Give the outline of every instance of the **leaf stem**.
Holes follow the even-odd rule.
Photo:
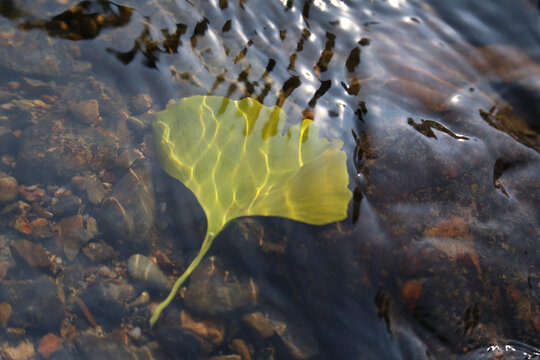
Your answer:
[[[205,239],[197,255],[186,270],[184,272],[176,281],[173,286],[167,298],[158,305],[150,319],[150,328],[155,324],[164,308],[167,307],[174,298],[180,287],[184,282],[191,274],[200,263],[202,259],[209,249],[212,243],[216,236],[213,232],[207,232]]]

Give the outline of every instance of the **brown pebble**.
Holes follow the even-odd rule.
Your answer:
[[[37,218],[31,222],[31,225],[34,227],[38,227],[47,226],[49,223],[47,219],[43,218]]]
[[[69,234],[71,232],[75,230],[83,229],[83,220],[81,215],[76,215],[66,218],[62,219],[56,226],[57,236],[59,240],[63,243]]]
[[[59,349],[61,344],[61,339],[52,333],[48,333],[41,338],[39,345],[37,350],[40,355],[47,359]]]
[[[96,99],[90,99],[92,100],[87,100],[76,103],[70,105],[69,109],[75,118],[85,124],[89,125],[97,123],[100,121],[99,109],[99,105]]]
[[[106,171],[101,175],[101,179],[103,182],[110,183],[117,183],[119,179],[118,180],[118,175],[112,171]]]
[[[56,96],[46,95],[46,94],[42,96],[42,98],[46,103],[51,104],[55,103],[58,99]]]
[[[202,318],[195,317],[184,310],[182,310],[180,314],[180,320],[182,332],[194,336],[200,343],[202,347],[210,352],[213,348],[222,344],[225,338],[225,324],[221,318],[212,318],[208,317]]]
[[[17,201],[17,202],[7,205],[0,213],[0,215],[10,214],[19,215],[24,215],[29,211],[30,211],[31,207],[30,205],[22,201]]]
[[[13,167],[15,162],[15,158],[14,156],[6,155],[2,155],[0,159],[0,163],[8,167]]]
[[[45,267],[49,266],[49,259],[42,245],[34,243],[25,239],[20,239],[11,244],[11,249],[13,253],[18,255],[18,256],[26,261],[30,266],[35,267]]]
[[[0,178],[0,202],[8,202],[13,200],[16,198],[18,191],[18,183],[15,178],[10,176]]]
[[[75,176],[71,179],[71,183],[74,189],[75,189],[78,191],[85,191],[87,188],[87,182],[85,177],[78,175],[76,176]]]
[[[42,217],[46,219],[50,219],[50,218],[54,217],[54,214],[48,211],[45,211],[37,202],[33,202],[32,204],[32,208],[37,215]]]
[[[158,250],[154,255],[158,264],[159,264],[162,269],[169,273],[173,271],[174,269],[174,265],[167,256],[166,254]]]
[[[260,312],[255,312],[244,315],[241,320],[250,328],[258,333],[261,337],[266,338],[270,337],[274,335],[274,329],[268,319]]]
[[[17,90],[20,86],[21,85],[20,82],[13,81],[9,81],[8,83],[7,81],[7,87],[11,90]]]
[[[47,219],[43,218],[37,218],[30,223],[33,228],[33,235],[34,237],[39,239],[48,238],[53,236],[53,230],[52,225]]]
[[[35,350],[33,344],[25,341],[21,341],[16,347],[12,346],[9,346],[3,349],[2,348],[3,353],[6,357],[7,360],[30,360],[35,358]]]
[[[77,213],[83,201],[79,197],[72,195],[68,196],[63,196],[57,199],[55,198],[57,201],[53,203],[52,209],[50,209],[52,213],[56,216],[61,217],[71,215]]]
[[[1,304],[0,302],[0,325],[5,326],[7,325],[12,313],[12,308],[10,304],[6,302],[2,302]]]
[[[113,330],[109,335],[112,339],[116,341],[125,345],[128,345],[129,341],[129,338],[127,333],[126,332],[126,331],[119,329],[115,329],[117,330]]]
[[[100,179],[94,174],[89,173],[85,176],[87,187],[86,189],[87,193],[88,199],[92,204],[96,205],[100,204],[107,194],[107,192],[102,183]]]
[[[22,198],[24,201],[29,202],[33,202],[42,200],[45,196],[45,190],[43,189],[38,188],[34,186],[30,187],[27,187],[21,184],[18,188],[18,193],[21,199]]]
[[[68,260],[73,261],[78,254],[81,247],[90,240],[94,236],[90,232],[85,229],[76,229],[68,233],[63,242],[63,249],[64,253]]]
[[[250,351],[244,340],[238,338],[231,341],[231,348],[233,349],[235,353],[241,356],[242,360],[251,360],[251,356]]]
[[[88,217],[85,221],[85,226],[86,230],[87,230],[94,235],[95,235],[99,232],[98,227],[98,225],[96,219],[92,217]]]
[[[33,227],[25,216],[18,216],[15,220],[14,225],[13,223],[13,228],[21,233],[26,235],[30,235],[33,231]]]
[[[132,108],[134,114],[140,114],[147,111],[152,107],[153,103],[152,99],[149,95],[145,94],[141,94],[134,96],[131,101]]]
[[[52,106],[46,103],[43,100],[37,99],[33,101],[33,103],[36,108],[48,109],[52,108],[50,107]]]
[[[114,165],[114,167],[122,170],[127,171],[136,160],[143,157],[143,155],[139,150],[135,149],[127,149],[122,152],[117,159]]]
[[[5,277],[6,276],[11,264],[12,263],[8,260],[3,260],[5,261],[0,261],[0,281],[2,281]]]

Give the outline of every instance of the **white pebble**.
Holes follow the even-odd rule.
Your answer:
[[[134,328],[130,330],[129,335],[132,339],[137,340],[141,337],[141,331],[140,327],[134,327]]]

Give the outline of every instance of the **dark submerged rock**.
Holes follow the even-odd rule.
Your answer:
[[[135,297],[135,291],[134,287],[126,283],[119,283],[100,280],[88,287],[85,293],[80,297],[84,302],[99,324],[105,326],[117,326],[120,322],[128,313],[127,303]]]
[[[97,360],[106,359],[129,360],[135,359],[126,346],[110,338],[101,338],[91,334],[80,334],[75,340],[75,346],[83,360]]]
[[[243,323],[247,325],[247,327],[254,331],[262,338],[267,338],[273,336],[275,333],[274,327],[262,312],[258,311],[257,312],[249,313],[242,316]]]
[[[122,248],[127,249],[128,253],[138,249],[142,250],[148,248],[150,244],[150,233],[154,222],[155,210],[155,203],[150,161],[144,159],[139,159],[133,165],[113,188],[108,197],[103,201],[98,217],[104,231],[105,236],[113,241],[117,248]]]
[[[59,217],[72,215],[76,214],[81,206],[82,202],[79,197],[72,195],[60,197],[57,202],[53,204],[50,210],[55,216]]]
[[[264,311],[266,317],[280,340],[278,344],[278,350],[282,351],[285,357],[291,357],[295,359],[309,359],[317,355],[319,351],[317,342],[314,336],[311,325],[304,319],[296,314],[287,313],[287,316],[275,309],[266,308]]]
[[[12,132],[7,128],[3,126],[0,126],[0,155],[13,154],[15,151],[16,138]]]
[[[252,279],[249,279],[240,281],[232,270],[225,268],[221,260],[215,257],[209,257],[192,273],[184,299],[186,306],[195,311],[207,314],[218,314],[235,310],[245,307],[254,305],[257,300],[257,290]]]
[[[8,325],[12,327],[18,327],[32,329],[40,332],[57,331],[64,316],[65,308],[63,292],[59,288],[52,279],[46,276],[42,276],[34,280],[16,281],[8,281],[4,280],[0,286],[0,302],[6,302],[10,304],[13,310]]]

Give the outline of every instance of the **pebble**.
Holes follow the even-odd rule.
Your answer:
[[[202,348],[209,352],[224,342],[225,338],[225,324],[222,319],[215,317],[214,318],[208,317],[202,318],[192,315],[183,309],[180,313],[180,322],[182,331],[184,334],[193,336],[198,340]]]
[[[209,257],[195,270],[191,277],[184,299],[185,303],[189,308],[198,312],[210,314],[218,314],[231,311],[255,304],[257,299],[257,290],[252,280],[239,281],[233,271],[226,269],[218,258],[214,257]]]
[[[70,231],[63,241],[63,250],[68,260],[73,261],[78,254],[80,250],[80,248],[93,238],[93,234],[84,228],[76,229]]]
[[[62,197],[54,199],[58,199],[54,204],[51,209],[51,211],[55,216],[60,217],[72,215],[76,214],[79,210],[82,203],[82,201],[79,197],[72,195]]]
[[[151,97],[149,95],[145,94],[138,94],[131,99],[131,103],[134,116],[135,115],[140,114],[149,110],[153,105],[153,101]]]
[[[33,234],[34,238],[39,239],[41,239],[53,237],[54,233],[53,232],[53,227],[52,225],[47,219],[43,218],[36,218],[29,224],[32,226],[33,230]]]
[[[0,354],[3,354],[7,360],[31,360],[35,359],[35,349],[33,344],[26,341],[22,341],[16,346],[8,346],[4,349],[0,349]]]
[[[263,338],[267,338],[273,336],[275,333],[274,329],[272,325],[262,312],[254,312],[247,314],[245,314],[242,318],[243,323],[256,332]]]
[[[42,337],[39,343],[37,351],[43,358],[48,359],[52,355],[58,351],[61,345],[61,341],[59,337],[52,333],[48,333]]]
[[[6,302],[2,302],[1,304],[0,302],[0,324],[3,328],[7,325],[12,313],[12,308],[10,304]]]
[[[25,216],[17,216],[13,224],[13,228],[21,233],[25,235],[30,235],[33,231],[33,227]]]
[[[46,193],[44,189],[39,188],[35,186],[31,186],[27,187],[21,184],[18,188],[18,194],[21,199],[27,202],[31,202],[40,201],[45,197]]]
[[[99,113],[99,105],[96,99],[90,99],[92,100],[87,100],[76,103],[70,105],[69,109],[71,113],[75,118],[83,123],[88,125],[97,124],[101,119]]]
[[[14,177],[10,176],[6,176],[4,177],[0,177],[0,203],[10,202],[16,198],[18,193],[18,182]]]
[[[127,149],[122,152],[117,159],[114,165],[115,168],[126,171],[126,170],[130,168],[133,163],[138,159],[143,157],[143,155],[139,150],[135,149]]]
[[[232,340],[231,345],[232,351],[233,349],[236,354],[240,355],[242,360],[251,360],[251,356],[250,351],[247,345],[244,340],[237,338]]]
[[[24,260],[26,264],[30,265],[32,267],[48,267],[50,263],[49,258],[45,252],[45,250],[41,244],[37,244],[26,239],[22,239],[16,241],[11,244],[12,253],[16,260],[20,259]],[[16,261],[19,263],[21,261]]]
[[[59,198],[72,195],[72,191],[63,186],[60,187],[56,188],[54,191],[54,196],[55,198]]]
[[[71,185],[72,185],[74,189],[81,192],[86,190],[87,188],[87,181],[85,177],[80,175],[75,175],[77,176],[72,177],[71,181]]]
[[[209,360],[242,360],[242,357],[239,355],[233,354],[229,354],[231,355],[219,355],[210,357]]]
[[[20,200],[16,202],[8,205],[0,212],[0,215],[11,214],[20,215],[24,215],[31,209],[30,205]]]
[[[63,245],[66,240],[69,234],[74,231],[83,229],[83,219],[81,215],[77,215],[65,218],[58,222],[55,228],[56,229],[57,237]]]
[[[168,279],[157,265],[147,257],[139,254],[135,254],[130,257],[127,265],[130,276],[135,279],[140,281],[153,288],[160,290],[169,290],[172,286]]]
[[[137,340],[141,338],[142,332],[140,327],[134,327],[129,331],[129,335],[133,340]]]
[[[148,292],[144,291],[143,291],[139,297],[137,298],[126,306],[131,307],[129,308],[136,306],[144,305],[148,304],[150,300],[150,296]]]
[[[91,217],[85,217],[85,228],[94,236],[99,233],[97,221],[95,218]]]
[[[89,243],[84,247],[82,249],[83,252],[92,262],[97,263],[116,257],[117,255],[113,248],[101,240],[100,242],[93,242]]]
[[[104,265],[100,267],[98,273],[101,277],[113,279],[117,276],[116,272],[113,271],[107,266]]]

